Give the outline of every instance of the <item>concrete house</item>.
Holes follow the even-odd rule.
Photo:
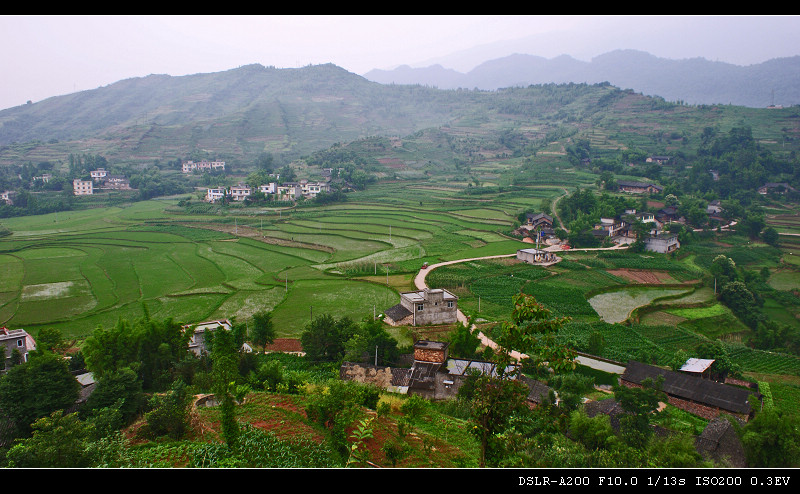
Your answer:
[[[227,193],[226,189],[223,187],[219,187],[215,188],[211,188],[207,189],[206,201],[213,203],[222,200],[226,197]]]
[[[224,171],[225,169],[225,161],[206,161],[194,162],[190,160],[182,163],[182,173],[190,173],[196,170],[206,172],[219,170]]]
[[[639,193],[660,193],[664,188],[651,182],[620,181],[617,182],[620,191],[624,192],[641,194]]]
[[[10,330],[4,327],[0,327],[0,348],[2,348],[4,353],[4,358],[2,362],[2,369],[8,368],[14,350],[17,350],[20,354],[23,363],[28,361],[28,352],[36,349],[35,340],[23,329]]]
[[[91,180],[86,181],[78,179],[74,179],[73,182],[73,191],[74,195],[93,195],[93,181]]]
[[[385,321],[392,325],[410,325],[415,326],[433,324],[454,324],[457,320],[457,303],[458,297],[446,290],[424,288],[426,289],[418,291],[401,293],[401,302],[385,311]]]
[[[677,234],[670,233],[647,237],[644,241],[646,251],[661,253],[670,253],[680,248],[680,244],[678,240]]]
[[[90,170],[90,175],[93,181],[95,181],[99,182],[105,179],[107,175],[107,171],[103,168],[98,168],[98,169],[91,171]]]
[[[516,259],[531,264],[548,264],[556,262],[559,260],[553,252],[532,248],[530,249],[521,249],[517,251]]]
[[[2,191],[4,192],[0,192],[0,201],[7,203],[5,204],[13,205],[14,199],[16,192],[14,191]]]
[[[234,201],[243,201],[251,195],[252,189],[248,185],[242,184],[238,184],[240,185],[230,187],[229,194]]]
[[[193,328],[193,333],[189,343],[189,350],[196,355],[200,356],[208,351],[205,341],[206,341],[206,333],[219,329],[223,329],[229,331],[232,329],[232,324],[228,319],[224,320],[202,322],[195,325],[186,325],[182,327],[185,329]]]

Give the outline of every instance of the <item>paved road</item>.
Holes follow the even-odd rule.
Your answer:
[[[414,282],[417,289],[422,290],[427,287],[425,281],[427,274],[436,268],[447,265],[465,262],[489,259],[515,257],[516,253],[512,254],[463,259],[443,262],[431,265],[425,269],[421,269],[415,278]],[[579,356],[576,360],[579,364],[602,371],[621,375],[625,371],[624,367],[595,359],[585,356]],[[497,349],[498,345],[481,332],[478,332],[478,336],[482,344],[490,348]],[[459,321],[466,325],[468,321],[467,317],[458,308],[457,313],[458,322]],[[511,356],[517,360],[527,357],[526,355],[516,351],[512,351]],[[597,249],[574,249],[577,250],[599,250]],[[606,248],[609,249],[620,248],[618,247]]]

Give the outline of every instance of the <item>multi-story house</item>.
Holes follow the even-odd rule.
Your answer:
[[[93,181],[91,180],[86,181],[78,179],[74,179],[73,182],[73,189],[74,195],[93,195]]]
[[[202,171],[206,172],[214,170],[214,171],[219,170],[225,171],[225,161],[205,161],[195,162],[190,160],[182,163],[182,173],[190,173],[195,170]]]
[[[8,368],[10,361],[15,350],[19,352],[20,356],[22,362],[27,362],[28,358],[28,352],[36,349],[35,342],[33,338],[23,329],[10,330],[4,327],[0,328],[0,348],[2,348],[4,353],[4,358],[2,362],[3,369]]]
[[[226,197],[227,192],[224,187],[218,187],[216,188],[208,188],[207,191],[206,200],[213,203],[222,200]]]
[[[251,195],[252,189],[248,185],[244,184],[238,184],[240,185],[230,187],[229,194],[234,201],[243,201]]]

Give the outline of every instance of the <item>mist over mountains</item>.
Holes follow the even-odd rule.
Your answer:
[[[437,65],[415,68],[405,65],[392,70],[375,69],[363,75],[366,79],[383,84],[417,84],[446,89],[471,89],[492,90],[507,87],[554,83],[597,83],[606,82],[623,89],[631,89],[644,95],[661,97],[668,101],[681,101],[688,104],[730,104],[758,108],[772,105],[789,106],[800,104],[800,56],[773,59],[762,63],[743,66],[697,58],[674,60],[662,58],[637,50],[616,50],[593,58],[589,63],[564,55],[549,59],[535,55],[517,54],[489,60],[464,73]]]

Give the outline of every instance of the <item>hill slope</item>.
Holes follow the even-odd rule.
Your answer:
[[[551,59],[530,55],[516,54],[485,62],[465,74],[435,66],[415,69],[405,66],[390,71],[374,70],[364,75],[369,80],[385,84],[423,84],[446,89],[462,87],[487,90],[520,85],[575,82],[592,84],[606,81],[620,88],[629,88],[647,95],[659,96],[669,101],[682,101],[692,104],[729,104],[763,108],[773,103],[785,106],[800,104],[800,56],[777,59],[749,66],[740,66],[697,58],[681,60],[670,60],[633,50],[617,50],[594,58],[589,62],[580,61],[565,55]]]

